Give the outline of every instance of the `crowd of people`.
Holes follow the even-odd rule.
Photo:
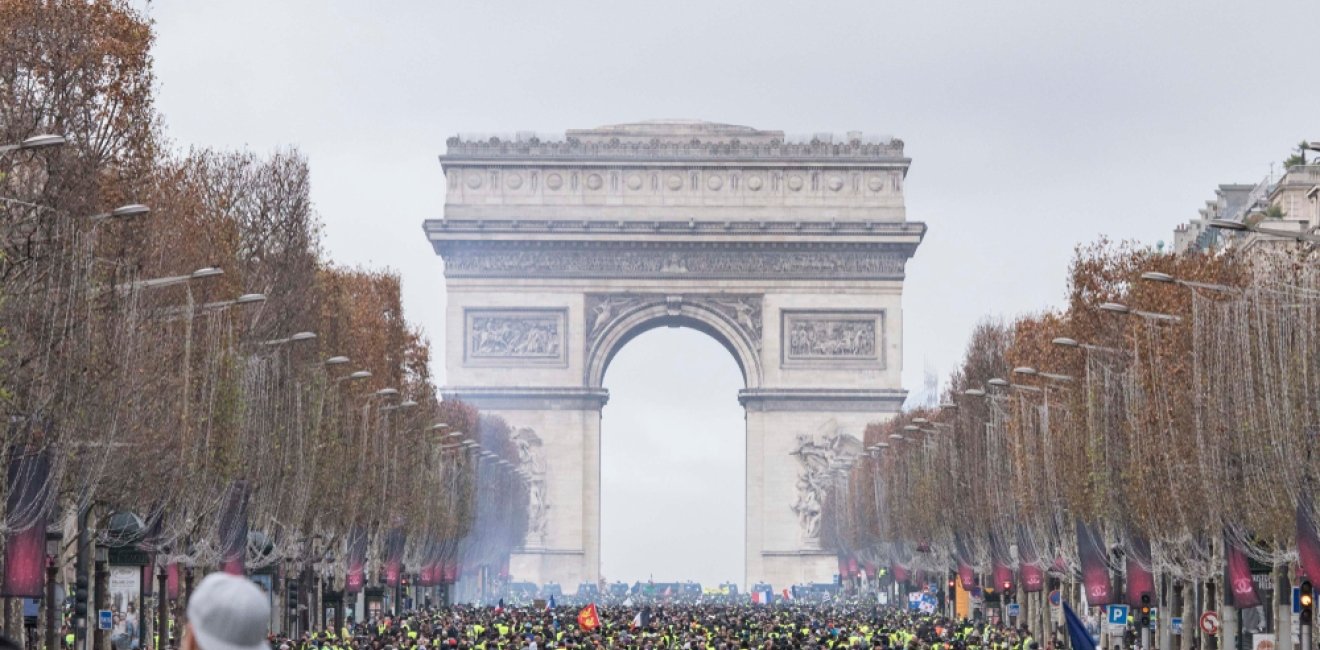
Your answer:
[[[734,605],[712,603],[598,606],[585,617],[579,608],[457,606],[420,610],[397,617],[382,617],[359,625],[307,634],[299,638],[274,637],[276,650],[426,650],[451,648],[477,650],[541,650],[547,648],[619,648],[709,650],[805,648],[877,648],[915,650],[1038,650],[1043,646],[1023,628],[959,621],[875,605],[840,601],[835,603],[758,605],[749,603]]]

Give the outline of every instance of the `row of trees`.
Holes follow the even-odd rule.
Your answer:
[[[322,548],[344,549],[353,531],[366,531],[372,558],[383,558],[387,538],[406,539],[403,562],[412,567],[478,561],[496,564],[523,538],[527,492],[507,426],[461,403],[437,400],[426,339],[404,321],[397,274],[336,266],[323,256],[306,158],[289,149],[264,157],[245,152],[177,151],[169,145],[153,101],[151,22],[124,0],[0,0],[0,146],[48,133],[64,137],[63,146],[13,148],[0,154],[0,404],[8,417],[3,449],[10,466],[2,533],[13,534],[89,512],[104,524],[114,512],[134,513],[144,521],[139,540],[163,561],[210,567],[241,558],[251,568],[309,555],[312,539]]]
[[[1227,558],[1239,552],[1284,574],[1300,558],[1303,571],[1320,578],[1307,544],[1314,538],[1315,482],[1320,456],[1320,268],[1314,252],[1276,249],[1246,259],[1228,254],[1171,254],[1103,241],[1079,249],[1070,270],[1067,309],[979,324],[938,408],[912,411],[865,431],[867,453],[835,487],[827,507],[827,536],[835,549],[871,561],[944,574],[956,568],[985,575],[996,570],[1081,576],[1089,548],[1099,548],[1105,574],[1139,582],[1142,574],[1195,584],[1223,576]],[[1108,598],[1093,591],[1092,605]]]

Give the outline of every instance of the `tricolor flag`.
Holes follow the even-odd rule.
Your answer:
[[[649,627],[651,618],[650,606],[645,606],[634,617],[631,627],[634,629],[645,629]]]
[[[556,606],[553,594],[552,594],[547,602],[546,611],[553,610]]]
[[[580,611],[577,618],[579,626],[585,631],[592,631],[600,626],[600,620],[596,606],[593,602]]]
[[[791,600],[790,590],[786,588],[782,590],[782,597],[785,602]]]
[[[504,602],[503,598],[500,598],[496,607],[494,611],[497,613],[502,613],[504,609]]]

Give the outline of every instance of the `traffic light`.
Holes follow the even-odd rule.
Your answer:
[[[1143,630],[1150,626],[1151,605],[1151,598],[1149,592],[1143,592],[1140,596],[1140,624]]]
[[[84,627],[86,623],[86,619],[88,611],[88,581],[85,576],[79,575],[75,582],[74,620],[77,627]]]
[[[1308,580],[1304,580],[1301,584],[1299,590],[1300,620],[1302,625],[1309,625],[1314,618],[1313,609],[1314,592],[1312,583]]]
[[[286,604],[288,609],[292,611],[297,611],[300,597],[299,585],[296,580],[288,580],[286,583]]]

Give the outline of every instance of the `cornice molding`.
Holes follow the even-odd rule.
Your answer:
[[[608,391],[604,389],[575,387],[523,387],[447,386],[440,389],[442,397],[460,399],[479,408],[499,410],[600,410],[608,401]]]
[[[733,235],[750,237],[819,236],[874,236],[878,238],[915,237],[918,244],[927,230],[924,222],[872,220],[716,220],[676,219],[524,219],[510,217],[501,219],[432,219],[424,222],[424,229],[433,239],[460,234],[516,233],[520,235],[604,235],[637,234],[692,235]]]
[[[888,413],[899,412],[909,392],[902,389],[786,389],[764,388],[760,389],[745,389],[739,392],[739,402],[750,412],[812,411]]]
[[[911,161],[903,156],[904,142],[897,139],[876,143],[868,143],[859,138],[837,143],[813,139],[807,142],[786,142],[776,137],[764,142],[744,142],[737,138],[704,141],[697,137],[684,142],[658,138],[640,142],[616,138],[605,141],[586,141],[577,137],[567,137],[562,140],[542,141],[538,136],[525,139],[492,137],[481,140],[467,140],[455,135],[447,140],[447,152],[440,157],[441,163],[490,162],[505,159],[531,160],[590,161],[612,160],[620,162],[637,160],[658,161],[702,161],[771,160],[789,163],[848,161],[858,163],[900,163],[905,166]]]

